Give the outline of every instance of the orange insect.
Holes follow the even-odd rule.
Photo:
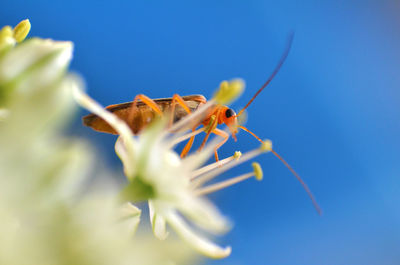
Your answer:
[[[207,101],[205,97],[201,95],[180,96],[176,94],[171,98],[151,99],[143,94],[139,94],[134,98],[133,102],[128,102],[107,106],[106,109],[125,121],[135,135],[137,134],[158,116],[162,116],[166,113],[172,113],[171,118],[170,125],[178,121],[187,115],[197,110],[200,106],[205,104]],[[201,145],[200,149],[204,146],[210,134],[213,133],[225,138],[216,148],[215,153],[215,157],[218,162],[217,150],[229,139],[229,134],[224,131],[217,128],[217,125],[223,124],[227,125],[235,141],[238,127],[248,132],[261,142],[263,141],[249,130],[243,126],[238,124],[238,118],[244,111],[270,82],[278,72],[286,58],[289,52],[294,35],[291,35],[284,53],[274,71],[264,84],[237,115],[233,109],[226,106],[216,104],[210,107],[205,117],[193,124],[193,130],[200,125],[204,126],[207,133]],[[83,124],[97,131],[114,134],[118,134],[109,124],[93,113],[83,117]],[[190,149],[194,140],[194,136],[192,136],[182,152],[181,157],[186,156]]]
[[[137,134],[158,116],[162,116],[167,113],[171,115],[170,126],[184,117],[196,111],[200,106],[205,105],[207,101],[205,97],[201,95],[180,96],[176,94],[171,98],[151,99],[143,94],[139,94],[134,98],[133,102],[128,102],[107,106],[106,109],[125,121],[135,135]],[[291,34],[286,48],[278,64],[272,74],[259,90],[255,94],[240,112],[237,115],[234,110],[226,106],[216,104],[210,107],[206,115],[200,120],[194,122],[192,129],[193,133],[198,126],[203,125],[205,129],[206,135],[199,149],[203,148],[211,133],[213,133],[224,138],[215,148],[215,160],[219,161],[217,150],[229,139],[229,133],[217,128],[217,125],[226,124],[235,140],[239,128],[249,133],[261,142],[263,142],[260,138],[244,126],[238,124],[238,118],[244,111],[271,81],[279,71],[289,53],[293,38]],[[106,133],[117,134],[117,132],[106,122],[93,113],[83,117],[83,124],[97,131]],[[273,150],[270,151],[281,160],[286,167],[291,171],[302,185],[308,194],[319,214],[321,211],[309,189],[300,177],[284,159]],[[181,153],[181,157],[185,157],[190,150],[194,140],[195,134],[193,134],[184,148]]]

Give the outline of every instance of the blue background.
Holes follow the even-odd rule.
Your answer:
[[[76,1],[42,1],[2,0],[0,15],[0,25],[14,25],[24,18],[30,18],[33,27],[30,35],[74,41],[76,54],[71,68],[84,76],[90,95],[105,105],[128,101],[140,92],[154,98],[169,97],[175,92],[182,95],[203,94],[209,98],[221,80],[241,77],[246,80],[247,88],[243,96],[233,104],[233,108],[244,106],[273,70],[285,46],[288,32],[295,30],[295,38],[291,52],[281,71],[269,86],[249,108],[247,127],[263,138],[272,139],[276,150],[285,157],[307,182],[325,212],[322,217],[317,215],[305,192],[286,168],[270,154],[257,158],[264,168],[265,178],[262,183],[251,180],[212,195],[212,200],[235,222],[235,228],[219,242],[232,245],[234,253],[223,261],[209,261],[208,264],[398,264],[400,260],[400,134],[399,19],[400,5],[399,1],[189,1]],[[110,166],[121,167],[113,151],[115,137],[96,133],[82,127],[77,117],[74,134],[93,139]],[[245,132],[240,132],[237,144],[232,140],[221,148],[220,157],[230,156],[235,150],[247,151],[259,143]],[[247,164],[229,172],[228,177],[250,170]]]

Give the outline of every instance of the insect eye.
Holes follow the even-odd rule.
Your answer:
[[[235,115],[235,112],[231,109],[227,109],[225,113],[226,118],[229,118]]]

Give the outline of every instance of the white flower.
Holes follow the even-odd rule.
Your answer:
[[[50,39],[31,38],[22,42],[30,30],[30,24],[28,20],[24,20],[13,29],[9,26],[3,27],[0,31],[0,46],[6,45],[6,48],[0,50],[0,120],[4,120],[8,115],[5,110],[11,108],[10,104],[13,104],[16,98],[31,98],[34,94],[45,93],[52,94],[54,87],[57,87],[62,81],[72,57],[73,43],[68,41],[54,41]],[[58,98],[54,98],[54,102],[58,105]],[[7,44],[14,41],[12,46]],[[14,44],[18,42],[18,46]]]
[[[31,196],[30,192],[35,193],[46,190],[46,194],[50,199],[50,195],[57,197],[71,197],[77,192],[76,188],[84,178],[91,158],[88,154],[88,146],[79,141],[71,141],[60,136],[59,132],[60,126],[64,126],[76,108],[71,93],[72,87],[77,85],[77,79],[66,72],[72,56],[72,50],[73,46],[71,42],[63,42],[33,38],[10,48],[0,56],[0,182],[3,189],[0,197],[14,196],[14,189],[24,190],[24,196]],[[30,28],[29,21],[22,21],[14,30],[19,41],[23,40]],[[5,26],[2,30],[9,28]]]
[[[37,39],[32,39],[16,45],[25,37],[30,26],[26,20],[12,30],[10,26],[0,31],[0,239],[0,264],[115,264],[119,265],[134,264],[143,265],[166,264],[191,264],[192,253],[176,241],[161,242],[148,233],[143,233],[133,236],[139,222],[141,211],[130,203],[116,207],[114,184],[100,182],[99,174],[96,175],[96,185],[88,185],[89,176],[93,171],[94,152],[90,145],[80,140],[65,136],[61,130],[77,107],[72,97],[71,90],[80,84],[79,79],[67,73],[67,67],[72,56],[72,43]]]
[[[263,152],[272,150],[269,141],[265,142],[261,148],[252,151],[244,155],[239,159],[240,153],[216,163],[200,168],[209,158],[213,154],[214,150],[220,139],[214,140],[201,151],[191,155],[184,159],[180,158],[173,149],[174,144],[190,137],[191,133],[183,136],[168,134],[166,128],[166,119],[157,122],[153,122],[151,126],[145,129],[138,137],[134,137],[128,126],[113,114],[106,110],[78,89],[74,89],[74,94],[78,103],[100,117],[111,125],[120,135],[115,147],[117,153],[123,163],[125,174],[130,182],[121,193],[124,199],[132,201],[149,200],[150,218],[155,236],[164,240],[168,234],[166,226],[167,222],[173,228],[180,237],[201,253],[213,258],[222,258],[228,256],[231,251],[230,247],[220,247],[199,234],[192,227],[186,220],[190,221],[198,227],[208,232],[216,234],[225,232],[229,227],[228,221],[203,195],[213,192],[253,176],[261,178],[262,173],[257,163],[253,172],[215,184],[204,187],[205,183],[236,165],[250,159]],[[207,110],[207,104],[202,109],[187,117],[176,126],[185,127],[185,123],[189,123],[195,116],[199,116]]]
[[[72,56],[73,45],[72,42],[66,41],[55,41],[47,39],[32,38],[20,44],[10,51],[5,54],[0,63],[0,87],[10,84],[16,86],[11,82],[17,82],[18,90],[20,92],[36,89],[53,84],[53,83],[58,81],[67,68],[71,60]]]

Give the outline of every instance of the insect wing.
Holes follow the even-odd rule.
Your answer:
[[[137,133],[153,120],[157,116],[152,109],[142,101],[138,100],[135,108],[132,108],[132,102],[121,103],[107,106],[106,109],[114,114],[119,118],[127,123],[135,134]],[[89,114],[83,118],[83,124],[97,131],[113,134],[117,134],[117,132],[106,122],[95,114]],[[195,111],[200,105],[205,103],[206,101],[205,97],[201,95],[191,95],[182,97],[185,102],[191,111]],[[162,111],[164,113],[171,109],[172,102],[172,98],[163,98],[159,99],[155,99],[154,101]],[[177,104],[174,115],[174,123],[188,114],[182,107]],[[129,120],[130,116],[132,120]]]

